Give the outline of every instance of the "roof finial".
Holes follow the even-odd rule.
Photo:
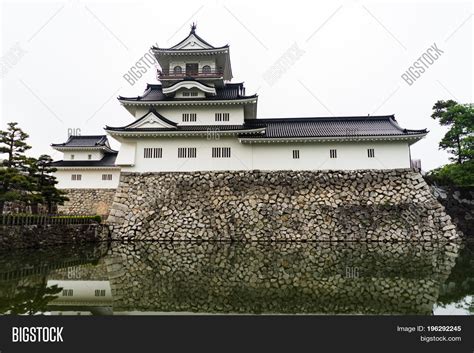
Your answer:
[[[193,33],[194,35],[197,25],[194,21],[191,26],[191,33]]]

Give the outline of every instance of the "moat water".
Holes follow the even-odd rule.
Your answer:
[[[135,242],[131,243],[105,243],[0,252],[0,314],[88,315],[189,314],[376,314],[471,315],[474,311],[474,243],[450,244],[427,243],[178,243]]]

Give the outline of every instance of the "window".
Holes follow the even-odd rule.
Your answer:
[[[182,93],[182,95],[188,97],[188,96],[192,96],[195,97],[199,95],[198,91],[186,91]]]
[[[195,147],[190,147],[192,148],[178,148],[178,158],[196,158],[197,152]]]
[[[89,161],[90,160],[92,159],[92,155],[90,153],[88,156]]]
[[[202,73],[206,74],[210,74],[211,72],[211,67],[208,65],[204,65],[202,68]]]
[[[230,117],[229,113],[215,113],[215,121],[219,122],[222,121],[229,121],[229,117]]]
[[[375,153],[373,148],[367,150],[368,156],[368,158],[373,158],[375,157]]]
[[[178,65],[179,66],[175,66],[173,70],[173,71],[175,75],[179,75],[182,74],[182,67]]]
[[[185,122],[196,122],[197,118],[197,117],[196,113],[183,113],[182,116],[182,121]]]
[[[73,154],[71,154],[70,157],[71,160],[74,160],[75,159],[75,155]]]
[[[106,290],[104,289],[101,290],[97,289],[95,291],[95,296],[98,297],[102,297],[106,295]]]
[[[73,296],[73,289],[63,289],[62,294],[62,296]]]
[[[82,175],[78,174],[72,174],[71,176],[71,180],[76,181],[81,181],[82,179]]]
[[[298,150],[293,150],[293,159],[299,159],[300,157],[300,151]]]
[[[213,147],[212,150],[212,158],[230,158],[231,156],[231,148],[229,147]]]
[[[111,181],[113,177],[112,174],[103,174],[102,176],[102,180],[105,181]]]
[[[337,158],[337,150],[335,149],[330,149],[330,158]]]
[[[144,148],[144,158],[162,158],[162,148]]]

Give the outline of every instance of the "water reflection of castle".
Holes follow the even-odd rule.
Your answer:
[[[454,265],[459,246],[450,244],[405,243],[391,244],[314,243],[238,244],[216,243],[136,243],[130,244],[112,244],[88,262],[74,265],[74,261],[63,262],[64,268],[55,268],[51,256],[47,257],[52,269],[46,272],[15,278],[4,271],[8,266],[0,267],[4,272],[0,274],[1,301],[3,310],[16,300],[18,288],[31,288],[32,296],[39,297],[45,290],[57,288],[45,307],[33,309],[53,314],[106,315],[110,314],[183,312],[204,313],[331,313],[352,314],[356,313],[379,314],[397,313],[418,314],[430,314],[441,290]]]

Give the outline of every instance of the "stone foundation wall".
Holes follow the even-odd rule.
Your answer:
[[[24,248],[34,248],[45,247],[62,244],[77,244],[89,242],[96,242],[108,240],[109,236],[108,228],[98,224],[90,224],[88,225],[40,225],[18,226],[0,226],[0,249],[4,250]]]
[[[31,206],[24,202],[16,201],[12,201],[10,202],[6,202],[4,206],[3,214],[16,214],[20,213],[29,214],[34,213],[31,211],[33,211]],[[48,207],[45,205],[38,204],[37,207],[37,213],[43,214],[47,214],[48,212]]]
[[[446,211],[452,218],[453,222],[464,234],[465,238],[474,239],[474,187],[463,187],[443,186],[439,187],[432,185],[431,188],[433,193],[442,205],[446,207]]]
[[[460,237],[443,206],[435,199],[421,175],[410,170],[368,170],[364,171],[283,171],[273,172],[251,171],[229,172],[123,173],[108,220],[113,239],[122,240],[217,240],[272,241],[344,241],[348,240],[361,241],[453,240]]]
[[[78,215],[96,215],[107,216],[113,201],[116,189],[62,189],[67,192],[68,201],[66,201],[63,206],[58,206],[58,212],[63,214]]]

